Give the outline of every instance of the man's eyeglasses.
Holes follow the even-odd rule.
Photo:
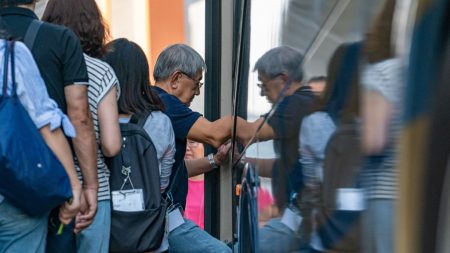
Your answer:
[[[257,82],[257,86],[263,90],[267,90],[265,89],[267,88],[265,83],[261,82],[259,82],[258,84]],[[279,73],[269,80],[267,81],[269,82],[276,79],[277,78],[285,74],[281,73]]]
[[[194,79],[184,72],[182,71],[178,71],[189,79],[193,81],[195,84],[197,89],[199,89],[203,86],[203,82],[199,81],[198,81]]]

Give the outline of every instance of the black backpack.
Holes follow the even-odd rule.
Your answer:
[[[339,211],[336,207],[336,191],[340,188],[354,188],[359,179],[360,172],[360,168],[363,158],[360,146],[360,137],[357,123],[344,123],[339,125],[334,133],[330,138],[325,153],[325,158],[323,168],[322,205],[316,217],[318,225],[318,232],[322,240],[322,244],[328,252],[362,252],[360,241],[361,230],[360,225],[360,212],[348,211]]]
[[[157,152],[151,139],[143,127],[148,116],[139,118],[132,115],[130,122],[120,124],[122,139],[122,145],[121,152],[113,158],[107,159],[107,165],[111,173],[109,180],[110,184],[112,208],[111,213],[111,227],[110,252],[143,252],[155,250],[160,247],[164,235],[165,227],[165,220],[167,204],[160,191],[160,179]],[[124,191],[134,189],[142,189],[144,206],[142,211],[120,211],[114,210],[113,195],[113,191]]]

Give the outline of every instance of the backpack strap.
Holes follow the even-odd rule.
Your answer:
[[[36,37],[40,28],[43,23],[42,21],[38,20],[33,20],[29,26],[24,37],[23,43],[24,41],[24,43],[29,49],[31,51],[34,45]]]
[[[184,159],[179,165],[175,172],[175,174],[165,191],[166,198],[169,202],[169,204],[173,204],[172,192],[175,190],[180,180],[180,175],[181,175],[180,171],[185,165]],[[142,116],[141,116],[134,114],[131,117],[129,122],[133,124],[137,124],[139,126],[143,128],[148,117],[150,116],[151,112],[150,112]]]
[[[150,116],[151,112],[149,112],[143,115],[139,115],[133,114],[131,117],[129,122],[133,124],[135,124],[142,128],[143,128],[146,122],[148,117]]]

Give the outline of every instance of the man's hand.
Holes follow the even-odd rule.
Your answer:
[[[94,218],[97,210],[97,189],[89,188],[83,188],[83,192],[80,211],[76,217],[75,228],[74,232],[77,234],[86,228],[91,224],[92,224]]]
[[[73,197],[70,201],[66,201],[64,204],[60,206],[59,211],[59,220],[64,224],[69,224],[74,217],[75,219],[75,217],[79,211],[81,206],[81,196],[82,192],[81,191],[81,187],[77,187],[79,188],[74,188],[72,189],[72,193]]]
[[[231,146],[231,142],[228,143],[224,144],[223,144],[219,147],[217,152],[214,156],[214,160],[217,165],[220,166],[221,166],[222,163],[227,161],[229,157],[228,156]]]

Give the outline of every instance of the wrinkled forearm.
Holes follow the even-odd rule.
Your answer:
[[[72,139],[75,153],[79,165],[83,176],[83,187],[94,189],[98,189],[97,162],[96,155],[97,151],[97,147],[92,119],[91,118],[90,112],[88,112],[85,117],[72,119],[74,117],[71,117],[72,122],[75,127],[77,133],[76,137]]]

